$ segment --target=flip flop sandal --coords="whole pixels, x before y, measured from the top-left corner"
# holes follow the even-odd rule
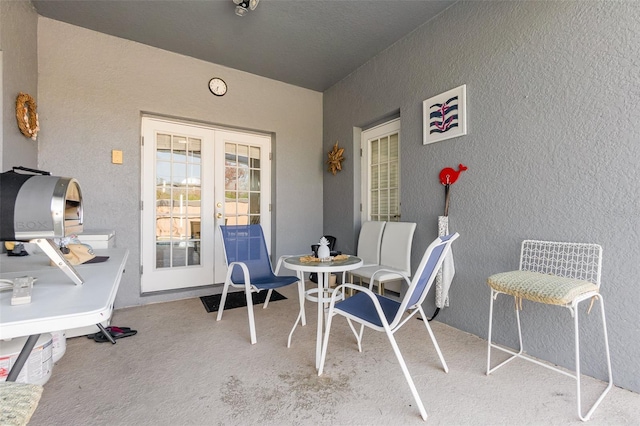
[[[109,327],[107,329],[109,333],[114,339],[118,339],[131,336],[137,334],[137,330],[133,330],[127,327]],[[109,339],[101,332],[93,334],[93,340],[100,343],[109,342]]]
[[[125,327],[107,326],[109,327],[104,328],[111,334],[118,332],[126,332],[131,331],[131,328],[127,327]],[[104,336],[101,331],[98,331],[98,333],[92,333],[85,336],[89,339],[94,339],[95,335],[99,335],[99,338],[104,338]]]

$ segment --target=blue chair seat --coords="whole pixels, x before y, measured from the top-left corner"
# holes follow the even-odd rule
[[[360,292],[349,298],[335,304],[335,309],[362,319],[379,327],[384,327],[375,307],[374,303],[370,297],[364,293]],[[401,304],[394,300],[375,294],[376,297],[384,313],[387,323],[391,323],[397,314]]]
[[[298,281],[298,277],[294,276],[275,276],[271,277],[264,277],[256,279],[251,280],[251,285],[257,288],[262,289],[274,289],[286,286],[294,283]],[[240,280],[239,284],[244,284],[244,280]]]

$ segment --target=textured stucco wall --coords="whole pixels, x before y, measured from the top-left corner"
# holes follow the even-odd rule
[[[0,147],[0,161],[1,173],[15,166],[23,166],[33,168],[37,167],[38,142],[25,137],[21,134],[16,122],[15,111],[16,96],[21,92],[27,93],[34,97],[37,103],[38,76],[37,61],[37,15],[30,2],[26,0],[17,1],[0,1],[0,50],[2,50],[2,88],[1,95],[2,119]]]
[[[324,151],[339,139],[348,149],[344,171],[336,177],[325,174],[324,229],[342,240],[357,239],[359,213],[349,201],[360,184],[353,147],[353,127],[366,125],[399,110],[401,115],[402,220],[418,222],[413,248],[412,264],[415,269],[424,249],[437,233],[437,216],[444,212],[444,190],[437,180],[440,169],[463,163],[469,168],[451,189],[450,226],[462,236],[454,245],[457,272],[450,295],[451,306],[440,313],[438,320],[487,338],[489,299],[486,277],[494,273],[518,268],[519,243],[526,238],[600,243],[604,250],[602,292],[606,302],[615,384],[640,392],[640,326],[638,278],[640,271],[640,88],[640,3],[634,2],[460,2],[373,59],[324,94]],[[573,364],[572,322],[568,310],[525,303],[523,317],[526,351],[531,354],[567,367]],[[422,100],[466,83],[469,135],[422,146]],[[512,318],[512,302],[503,297],[496,302],[499,313],[494,336],[496,341],[515,346],[514,328],[500,321]],[[583,373],[602,378],[606,376],[598,353],[603,347],[599,341],[582,345]],[[586,343],[599,337],[599,315],[582,316],[580,334]],[[424,309],[433,313],[433,297],[429,297]]]
[[[126,272],[116,299],[116,308],[211,293],[212,289],[140,296],[140,178],[141,174],[140,141],[141,111],[203,122],[275,134],[273,178],[276,184],[273,194],[275,226],[272,230],[275,241],[274,255],[303,252],[322,232],[322,211],[317,208],[322,197],[322,167],[318,160],[322,155],[322,93],[312,91],[95,32],[41,17],[38,26],[40,119],[41,129],[39,166],[58,175],[76,177],[81,184],[85,206],[85,229],[115,228],[117,246],[131,250]],[[208,80],[215,75],[224,78],[230,88],[226,96],[217,98],[208,91]],[[112,165],[111,149],[121,149],[124,155],[124,165]]]

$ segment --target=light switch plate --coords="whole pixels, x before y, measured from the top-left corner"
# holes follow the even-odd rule
[[[115,164],[122,164],[123,162],[123,152],[120,150],[112,150],[112,163]]]

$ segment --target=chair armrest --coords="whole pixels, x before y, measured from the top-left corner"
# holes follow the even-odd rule
[[[281,255],[278,260],[274,272],[275,275],[278,275],[280,268],[284,259],[292,257],[301,257],[306,255]]]
[[[226,280],[237,287],[243,284],[235,284],[231,279],[234,268],[238,266],[242,269],[245,283],[244,284],[245,287],[248,288],[251,286],[250,272],[247,266],[244,262],[232,262],[228,265],[227,276]]]
[[[410,286],[411,282],[410,278],[405,274],[398,271],[384,268],[382,268],[377,270],[372,274],[369,285],[369,290],[372,290],[373,284],[375,281],[375,276],[380,272],[390,273],[397,276],[402,279]]]

